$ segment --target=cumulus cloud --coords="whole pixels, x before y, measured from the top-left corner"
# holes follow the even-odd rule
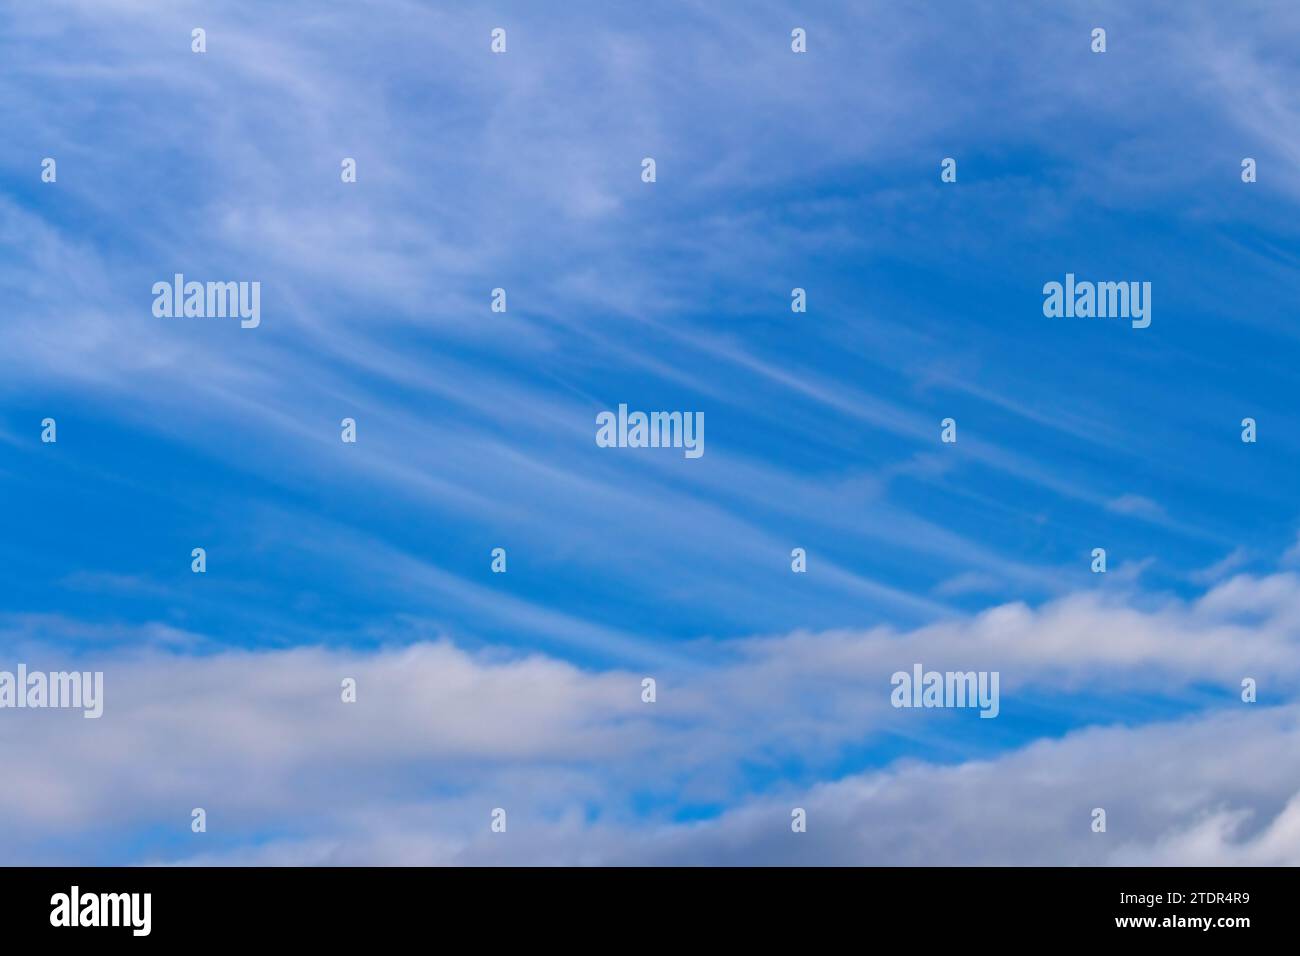
[[[91,722],[67,712],[7,711],[0,726],[5,751],[24,768],[19,781],[0,792],[0,827],[16,845],[67,830],[186,828],[190,807],[204,806],[221,835],[211,841],[234,859],[290,853],[286,845],[263,847],[255,835],[273,821],[289,832],[310,819],[293,852],[389,863],[422,854],[430,860],[537,858],[555,835],[576,832],[571,858],[647,854],[659,860],[700,860],[735,845],[758,859],[812,859],[835,844],[834,860],[922,862],[924,846],[936,862],[1105,861],[1122,848],[1171,856],[1218,833],[1223,854],[1266,858],[1291,831],[1284,824],[1256,850],[1230,850],[1287,803],[1285,762],[1267,755],[1294,749],[1293,711],[1267,705],[1294,699],[1300,672],[1300,575],[1238,576],[1191,601],[1163,600],[1141,607],[1090,591],[1034,607],[1016,603],[912,630],[802,632],[694,647],[699,666],[638,671],[585,669],[545,656],[467,650],[445,640],[369,651],[310,648],[201,654],[156,641],[152,650],[79,650],[77,668],[105,670],[105,717]],[[890,675],[915,663],[937,670],[996,670],[1001,673],[1002,715],[964,732],[998,757],[955,765],[941,742],[969,712],[895,710],[889,705]],[[1167,697],[1198,719],[1147,726],[1086,729],[1094,710],[1061,725],[1069,737],[1022,745],[1014,733],[1047,702],[1136,694]],[[67,623],[11,621],[3,647],[22,650],[33,669],[68,667],[67,653],[31,642]],[[820,834],[786,848],[757,838],[791,799],[816,811]],[[882,747],[901,761],[878,772],[836,780],[836,765],[848,747]],[[473,837],[495,806],[512,807],[517,824],[508,841],[479,848]],[[1086,812],[1104,805],[1118,824],[1104,839],[1087,840]],[[384,830],[408,818],[428,842],[405,843]],[[805,772],[756,784],[752,769],[794,765]],[[674,824],[681,810],[711,806],[708,824]],[[1262,704],[1240,703],[1240,680],[1258,680]],[[657,679],[657,702],[641,702],[642,676]],[[340,702],[340,681],[357,680],[357,703]],[[1037,828],[1043,840],[1012,836],[1016,827]],[[169,852],[181,858],[200,848],[186,844]]]
[[[1186,723],[1084,730],[1059,741],[1041,741],[993,760],[946,766],[912,763],[815,787],[807,794],[757,802],[701,826],[670,828],[624,853],[628,860],[643,852],[664,862],[732,863],[944,865],[1265,864],[1300,863],[1300,797],[1296,783],[1300,762],[1300,710],[1289,708],[1224,713]],[[789,831],[789,807],[797,803],[808,811],[808,833],[796,836]],[[1107,832],[1093,833],[1091,811],[1099,806],[1107,811]]]
[[[708,821],[636,827],[586,819],[575,811],[544,821],[523,807],[505,836],[487,833],[487,812],[466,815],[454,804],[396,807],[391,814],[360,814],[338,820],[333,833],[216,853],[197,852],[182,862],[213,864],[399,864],[811,865],[1300,865],[1300,710],[1293,706],[1217,714],[1184,723],[1088,729],[1055,741],[1041,741],[993,759],[949,766],[912,762],[807,788],[752,798]],[[794,806],[807,811],[807,833],[794,834],[789,826]],[[1093,809],[1106,810],[1107,832],[1092,832]],[[466,827],[457,833],[446,825],[453,821]]]

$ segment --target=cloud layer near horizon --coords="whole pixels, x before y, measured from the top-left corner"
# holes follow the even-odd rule
[[[91,834],[174,831],[156,847],[145,837],[137,859],[386,863],[549,862],[1108,863],[1159,857],[1174,862],[1300,862],[1292,800],[1299,791],[1296,696],[1300,681],[1300,575],[1282,571],[1265,577],[1237,575],[1192,601],[1076,594],[1033,608],[1017,603],[919,629],[804,633],[727,642],[707,668],[647,671],[583,669],[548,656],[465,651],[448,639],[363,651],[317,648],[197,653],[169,634],[113,635],[114,646],[59,652],[50,638],[77,631],[70,620],[7,619],[0,644],[35,669],[103,669],[106,683],[104,717],[87,721],[74,711],[8,711],[0,725],[4,754],[24,769],[0,794],[0,834],[18,862],[48,861],[48,846]],[[895,710],[889,706],[890,675],[915,663],[937,670],[999,670],[1002,715],[982,722],[971,711]],[[863,774],[836,771],[846,752],[903,738],[928,757],[896,759]],[[1016,734],[1046,707],[1074,715],[1064,736],[1026,743]],[[1136,696],[1165,698],[1176,709],[1136,726],[1107,708]],[[952,744],[974,721],[996,741],[987,758],[966,760]],[[788,814],[795,805],[809,810],[809,832],[792,841]],[[488,834],[489,811],[500,805],[511,815],[507,835]],[[751,773],[759,766],[785,767],[784,781],[756,786]],[[210,834],[188,834],[190,808],[208,811]],[[1107,834],[1091,834],[1089,813],[1100,805],[1111,818]],[[338,687],[345,676],[357,679],[358,703],[343,704]],[[1243,677],[1259,681],[1260,703],[1240,702]],[[642,676],[657,679],[658,701],[641,702]],[[400,839],[408,825],[424,836]]]

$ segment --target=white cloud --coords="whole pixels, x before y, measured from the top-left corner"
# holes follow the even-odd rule
[[[1215,583],[1245,565],[1250,560],[1250,553],[1247,548],[1240,546],[1235,548],[1221,559],[1206,567],[1195,571],[1189,574],[1189,580],[1202,585]]]
[[[1300,533],[1298,533],[1295,543],[1285,551],[1282,557],[1282,563],[1290,565],[1300,563]]]
[[[1300,865],[1300,709],[1241,710],[1183,723],[1089,729],[1056,741],[1042,741],[991,760],[943,766],[915,762],[779,795],[747,800],[714,820],[653,827],[584,822],[577,813],[544,822],[522,807],[506,836],[488,834],[486,808],[477,818],[452,806],[394,808],[392,814],[351,817],[330,834],[223,853],[195,853],[188,862],[260,864],[471,864],[874,865]],[[790,810],[797,805],[807,810],[807,833],[790,832]],[[1093,808],[1107,810],[1107,832],[1092,832]],[[449,836],[449,820],[464,827]]]
[[[1131,493],[1125,493],[1107,503],[1107,508],[1115,513],[1137,517],[1144,517],[1154,520],[1160,520],[1166,517],[1165,509],[1156,502],[1143,496]]]
[[[1268,705],[1294,699],[1300,676],[1300,575],[1237,576],[1194,601],[1135,606],[1090,591],[1033,608],[1015,603],[915,630],[809,632],[681,648],[699,667],[657,669],[658,703],[640,702],[640,672],[583,670],[547,657],[467,652],[444,641],[366,652],[314,648],[201,655],[153,651],[86,653],[78,667],[105,669],[105,714],[95,722],[65,711],[0,712],[0,742],[22,779],[0,792],[0,833],[20,847],[55,833],[186,825],[191,806],[208,809],[223,854],[288,853],[286,846],[261,851],[248,834],[274,825],[319,854],[343,840],[349,859],[386,847],[460,860],[481,852],[470,837],[492,805],[513,807],[519,831],[545,840],[574,830],[573,854],[612,852],[603,841],[626,842],[626,852],[691,859],[743,845],[759,857],[827,850],[813,834],[798,848],[775,849],[757,838],[778,806],[766,796],[791,760],[824,778],[848,747],[881,746],[902,738],[945,762],[955,753],[944,742],[964,714],[892,710],[888,676],[917,662],[931,668],[1000,670],[1002,717],[977,723],[976,748],[998,752],[1029,701],[1068,700],[1069,693],[1162,696],[1208,712],[1205,719],[1147,727],[1091,730],[957,767],[908,762],[881,772],[817,785],[796,797],[816,809],[821,833],[847,854],[858,834],[862,859],[925,862],[924,852],[970,862],[1107,860],[1118,848],[1174,854],[1205,836],[1203,817],[1249,807],[1255,816],[1220,822],[1221,853],[1234,852],[1252,823],[1277,812],[1293,794],[1283,786],[1294,745],[1294,711]],[[66,667],[67,656],[31,643],[61,627],[59,619],[20,619],[2,640],[35,669]],[[632,809],[645,800],[664,809],[701,804],[737,808],[699,829],[659,828]],[[1107,807],[1115,823],[1106,843],[1071,836],[1080,801]],[[409,816],[428,837],[406,844],[384,830]],[[530,851],[529,837],[481,850],[501,860]],[[1237,702],[1243,676],[1259,680],[1261,705]],[[1287,853],[1284,826],[1252,855]],[[342,704],[338,685],[345,676],[358,680],[359,702]],[[764,765],[775,769],[756,790],[751,773]],[[989,830],[958,837],[987,816]],[[1016,826],[1044,839],[1011,838]],[[1201,688],[1215,684],[1222,694],[1207,700]],[[691,842],[712,832],[720,843]],[[583,808],[599,811],[589,827]]]

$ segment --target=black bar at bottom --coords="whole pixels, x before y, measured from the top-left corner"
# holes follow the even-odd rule
[[[151,944],[256,942],[402,944],[415,940],[455,947],[481,942],[545,943],[587,941],[600,945],[673,945],[713,938],[736,944],[885,942],[882,932],[902,932],[918,942],[994,943],[1023,940],[1123,939],[1184,944],[1196,938],[1218,945],[1288,936],[1293,928],[1295,870],[1284,868],[1079,869],[1075,868],[640,869],[180,868],[2,868],[0,872],[0,920],[7,941]]]

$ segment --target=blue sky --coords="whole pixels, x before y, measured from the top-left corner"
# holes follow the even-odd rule
[[[27,777],[0,805],[0,862],[1298,862],[1294,766],[1300,606],[1294,371],[1300,113],[1292,103],[1298,14],[1287,4],[702,4],[254,4],[55,1],[0,12],[0,292],[7,306],[0,372],[0,666],[104,669],[106,717],[0,711],[0,749]],[[1001,715],[890,710],[889,675],[913,664],[1002,672]],[[263,323],[154,317],[150,287],[179,271],[195,280],[260,280]],[[705,412],[706,454],[596,446],[595,414],[618,406]],[[1041,288],[1065,276],[1152,283],[1152,323],[1043,317]],[[810,832],[788,841],[790,806],[810,807]],[[1120,821],[1104,836],[1087,829],[1095,805]],[[511,811],[508,835],[487,832],[494,806]],[[358,677],[358,704],[338,702],[344,676]],[[642,676],[660,681],[656,705],[639,701]],[[491,548],[508,549],[509,573],[490,573]],[[1260,680],[1260,702],[1239,701],[1244,676]],[[189,832],[194,806],[209,810],[209,833]],[[207,548],[208,573],[190,573],[191,548]],[[357,444],[339,442],[341,418],[357,419]],[[793,547],[808,549],[808,573],[790,573]],[[1108,574],[1089,572],[1094,547],[1107,548]],[[358,182],[340,183],[341,158],[357,159]],[[58,444],[40,443],[44,417],[58,420]],[[489,52],[492,28],[507,29],[507,53]],[[792,28],[807,29],[808,53],[790,52]],[[807,289],[807,313],[790,312],[791,288]],[[509,312],[489,310],[492,288],[507,289]],[[1259,442],[1240,442],[1245,416],[1259,421]],[[940,182],[942,158],[958,160],[958,182]],[[959,423],[955,446],[938,440],[945,417]],[[1241,158],[1257,160],[1258,183],[1241,182]],[[192,28],[207,30],[207,53],[190,52]],[[40,181],[45,156],[57,158],[58,182]],[[1105,54],[1088,49],[1096,26],[1108,30]]]

